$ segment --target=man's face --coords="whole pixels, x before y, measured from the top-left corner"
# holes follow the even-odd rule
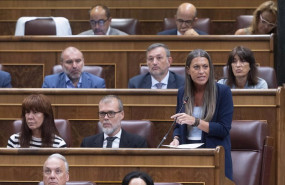
[[[119,110],[119,104],[117,100],[118,99],[112,98],[107,101],[99,103],[99,114],[100,126],[105,134],[110,135],[108,136],[113,136],[117,134],[121,128],[121,121],[124,117],[124,112]],[[110,114],[105,114],[104,116],[104,113],[108,113]]]
[[[167,56],[165,49],[162,47],[158,47],[152,50],[147,53],[147,66],[148,64],[150,74],[156,79],[160,79],[159,81],[165,77],[167,73],[169,68],[172,61],[172,58]]]
[[[196,9],[192,6],[186,6],[188,7],[183,7],[177,11],[177,13],[175,17],[176,21],[177,29],[183,36],[187,30],[192,29],[197,19],[195,16]]]
[[[84,61],[83,54],[78,50],[74,48],[67,48],[63,53],[62,57],[63,61],[61,62],[63,70],[68,77],[69,77],[71,81],[78,81],[81,75],[84,65]]]
[[[60,159],[53,157],[55,158],[51,158],[46,161],[43,168],[43,179],[44,185],[66,185],[66,182],[69,181],[69,175],[66,168],[64,161]]]
[[[104,9],[101,7],[99,6],[92,9],[90,15],[90,24],[92,29],[94,33],[94,35],[106,35],[106,33],[110,25],[111,21],[111,17],[106,17],[106,13]]]

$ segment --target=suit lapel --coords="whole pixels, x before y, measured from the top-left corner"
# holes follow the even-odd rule
[[[64,72],[63,72],[59,74],[59,79],[57,88],[66,88],[66,76]]]
[[[169,72],[169,77],[168,82],[167,89],[172,89],[176,88],[175,78],[174,74],[170,71]]]
[[[96,137],[93,144],[94,144],[94,147],[98,147],[102,148],[103,147],[104,137],[104,133],[103,132],[99,134],[98,137]]]
[[[120,141],[119,148],[128,148],[129,144],[129,142],[127,138],[127,133],[122,129],[121,137]]]
[[[89,78],[84,71],[83,73],[82,71],[82,88],[90,88],[91,87]]]
[[[151,76],[149,72],[148,72],[145,77],[142,84],[142,88],[146,88],[150,89],[152,85]]]

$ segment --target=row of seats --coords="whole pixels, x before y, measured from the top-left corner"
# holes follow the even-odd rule
[[[20,17],[17,22],[15,33],[16,36],[31,35],[56,35],[61,36],[68,35],[72,35],[71,28],[67,19],[62,17]],[[138,19],[128,18],[114,18],[111,23],[111,27],[113,27],[125,32],[131,35],[138,35],[140,30],[139,23]],[[210,18],[199,18],[197,22],[194,26],[197,29],[210,34],[211,32],[211,22]],[[249,26],[252,20],[253,16],[251,15],[242,15],[237,17],[237,29],[247,27]],[[175,18],[164,18],[164,30],[176,28]]]
[[[272,139],[269,135],[269,128],[268,124],[264,121],[246,120],[248,121],[234,120],[232,121],[231,138],[231,142],[232,148],[231,152],[233,164],[233,170],[234,182],[238,185],[265,185],[269,184],[271,163],[273,152],[273,144]],[[153,132],[153,128],[154,126],[152,122],[145,120],[123,120],[122,123],[122,128],[131,133],[137,134],[143,137],[145,137],[150,147],[155,148],[154,144],[153,146],[155,135]],[[68,121],[61,119],[56,119],[55,122],[58,130],[61,136],[66,142],[70,147],[72,142],[71,139],[71,129]],[[20,131],[21,124],[22,124],[21,120],[18,120],[13,123],[13,132],[16,133]]]

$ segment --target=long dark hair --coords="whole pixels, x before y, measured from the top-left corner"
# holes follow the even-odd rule
[[[130,181],[134,178],[139,178],[143,180],[146,184],[147,185],[154,185],[154,183],[151,177],[146,173],[139,171],[133,171],[129,173],[124,177],[124,178],[122,182],[122,185],[129,185]]]
[[[240,59],[245,61],[249,63],[250,67],[250,72],[249,70],[247,78],[248,84],[249,86],[253,86],[257,84],[258,83],[257,70],[255,58],[253,52],[248,48],[241,46],[237,46],[230,52],[227,64],[228,72],[228,76],[227,85],[231,87],[234,85],[236,86],[236,79],[233,72],[231,63],[232,64],[234,61],[234,59],[235,55],[239,56]]]
[[[55,137],[56,133],[58,136],[58,131],[55,125],[53,112],[50,100],[44,95],[40,94],[34,94],[27,97],[23,100],[22,107],[22,116],[21,114],[22,122],[21,131],[19,140],[21,148],[29,147],[30,146],[30,142],[32,138],[32,130],[28,127],[25,116],[26,113],[31,111],[35,111],[40,112],[44,114],[44,119],[42,124],[40,128],[41,131],[42,147],[52,147],[53,141]]]

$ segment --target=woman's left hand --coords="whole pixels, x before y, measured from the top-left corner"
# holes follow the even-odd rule
[[[176,114],[171,116],[172,119],[176,119],[176,123],[181,124],[181,125],[184,124],[193,125],[195,121],[195,117],[189,115],[185,113],[178,113]]]

